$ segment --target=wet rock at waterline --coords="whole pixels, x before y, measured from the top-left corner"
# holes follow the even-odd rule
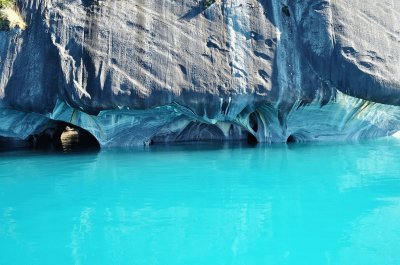
[[[400,130],[400,34],[396,28],[400,21],[400,4],[395,1],[351,0],[323,1],[278,1],[270,0],[248,1],[176,1],[134,0],[128,1],[80,0],[67,2],[58,0],[26,0],[15,3],[27,27],[0,31],[0,136],[24,139],[40,134],[53,126],[55,121],[61,121],[79,127],[93,135],[102,146],[133,146],[156,142],[218,140],[248,140],[260,142],[290,142],[364,138],[391,135]]]

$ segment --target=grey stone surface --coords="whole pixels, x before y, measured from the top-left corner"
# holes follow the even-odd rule
[[[25,31],[0,32],[0,136],[24,138],[41,130],[54,119],[70,122],[91,132],[103,146],[131,146],[163,141],[206,140],[240,140],[254,137],[260,142],[284,142],[292,134],[298,141],[366,138],[393,134],[399,130],[400,80],[400,2],[365,0],[292,0],[221,0],[206,8],[201,0],[66,0],[22,0],[17,3],[28,26]]]

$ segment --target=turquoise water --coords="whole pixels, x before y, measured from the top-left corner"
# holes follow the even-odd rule
[[[198,145],[160,146],[144,150],[126,151],[106,151],[82,154],[61,154],[21,151],[0,153],[0,264],[250,264],[341,264],[345,265],[400,264],[400,140],[385,139],[361,143],[339,144],[305,144],[246,147],[212,144]]]

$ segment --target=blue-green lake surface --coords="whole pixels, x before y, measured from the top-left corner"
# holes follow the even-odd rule
[[[48,153],[28,151],[0,152],[0,265],[70,264],[278,264],[400,265],[400,139],[383,139],[358,143],[302,144],[248,147],[219,144],[156,146],[142,150],[107,150],[96,153]]]

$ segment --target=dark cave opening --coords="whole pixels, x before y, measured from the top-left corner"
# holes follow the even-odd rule
[[[250,114],[249,119],[249,124],[252,129],[254,132],[255,133],[257,133],[258,129],[258,121],[257,116],[255,112],[254,112]],[[247,143],[253,145],[254,145],[258,143],[258,141],[256,137],[253,133],[250,132],[248,132],[247,137]]]
[[[37,134],[29,136],[27,140],[29,142],[30,148],[44,150],[65,151],[100,150],[100,145],[96,138],[89,132],[84,129],[69,123],[61,121],[53,121],[48,124],[47,128],[41,132]]]
[[[248,131],[247,138],[247,143],[251,145],[255,145],[258,144],[258,140],[257,140],[256,136],[249,132]]]
[[[65,151],[84,150],[100,150],[100,145],[98,141],[91,133],[86,130],[76,126],[70,124],[65,127],[63,132],[60,137],[63,150]]]
[[[250,114],[249,118],[249,122],[250,126],[255,133],[258,131],[258,121],[256,113],[251,113],[253,114]]]
[[[289,135],[289,136],[286,141],[287,144],[294,143],[298,142],[297,141],[296,137],[293,135]]]
[[[290,17],[290,13],[289,8],[287,5],[283,5],[282,8],[282,12],[288,17]]]

